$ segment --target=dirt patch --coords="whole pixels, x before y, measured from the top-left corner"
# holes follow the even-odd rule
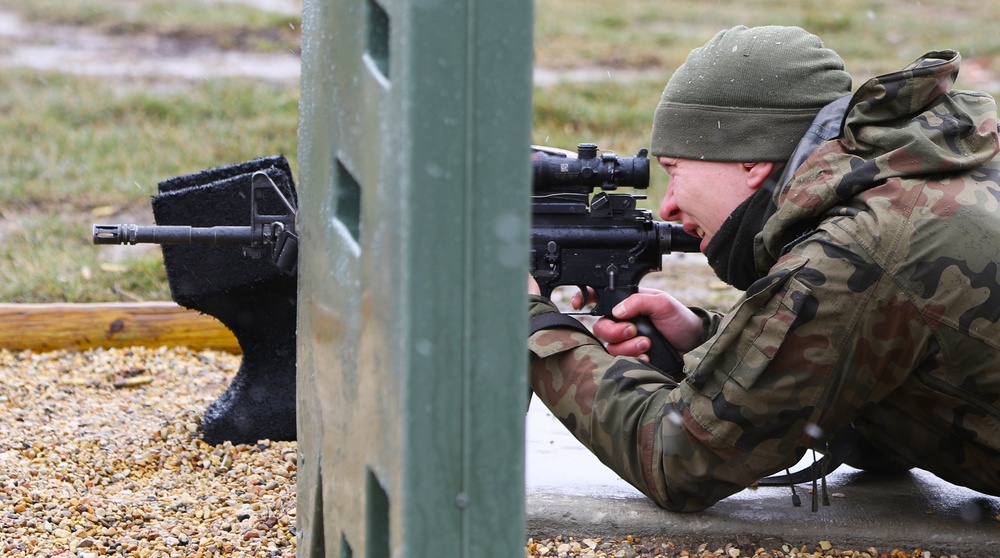
[[[251,77],[279,83],[297,83],[300,75],[301,59],[299,53],[285,52],[260,53],[234,48],[217,48],[209,38],[179,34],[168,36],[145,34],[110,34],[83,27],[27,22],[18,13],[8,10],[0,10],[0,67],[20,67],[39,70],[128,79],[171,81],[183,80],[190,81],[218,77]],[[578,68],[535,68],[534,84],[543,87],[568,82],[633,81],[644,79],[666,79],[664,69],[655,68],[638,70],[594,66]],[[290,14],[299,13],[299,3],[292,0],[239,0],[244,3],[266,10]],[[229,0],[214,0],[219,6],[235,3]]]
[[[262,53],[219,49],[191,37],[169,37],[149,35],[110,35],[79,27],[26,22],[18,13],[0,10],[0,66],[110,77],[174,80],[198,80],[217,77],[253,77],[281,83],[294,83],[299,79],[301,60],[299,54],[287,52]]]

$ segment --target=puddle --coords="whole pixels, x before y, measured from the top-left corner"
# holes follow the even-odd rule
[[[206,3],[224,6],[228,4],[242,4],[251,6],[264,11],[273,12],[288,15],[300,14],[302,10],[302,2],[299,0],[206,0]]]
[[[661,80],[665,83],[671,71],[661,68],[637,69],[617,69],[601,67],[584,67],[582,68],[556,69],[548,68],[535,68],[533,73],[534,85],[543,87],[556,85],[566,82],[632,82],[640,80]]]

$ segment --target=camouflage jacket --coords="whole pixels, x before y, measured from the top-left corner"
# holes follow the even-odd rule
[[[904,70],[869,80],[851,97],[837,137],[818,144],[774,197],[777,208],[754,241],[758,269],[769,270],[726,315],[705,317],[705,342],[684,356],[686,378],[678,385],[636,359],[610,356],[592,337],[565,329],[541,330],[529,338],[532,389],[560,420],[606,464],[659,505],[679,512],[703,509],[766,476],[794,465],[803,453],[852,423],[865,437],[907,463],[931,471],[947,481],[1000,495],[1000,170],[996,104],[989,95],[951,90],[961,60],[956,51],[931,52]],[[531,315],[557,310],[546,300],[534,296]]]

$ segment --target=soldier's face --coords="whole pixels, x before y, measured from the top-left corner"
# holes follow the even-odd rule
[[[748,182],[748,168],[742,163],[705,161],[660,157],[657,161],[670,177],[667,191],[660,208],[660,215],[663,220],[681,222],[686,232],[703,238],[700,246],[703,251],[729,215],[756,190]]]

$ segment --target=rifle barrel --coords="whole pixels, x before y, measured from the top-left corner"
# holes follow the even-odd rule
[[[251,244],[252,228],[248,226],[222,226],[202,227],[180,226],[141,226],[133,224],[116,224],[112,225],[93,225],[93,244],[128,244],[133,245],[139,243],[166,244],[207,244],[214,245]]]
[[[682,226],[672,223],[654,222],[660,239],[661,253],[666,254],[674,252],[700,252],[700,248],[701,238],[689,234],[684,231]]]

